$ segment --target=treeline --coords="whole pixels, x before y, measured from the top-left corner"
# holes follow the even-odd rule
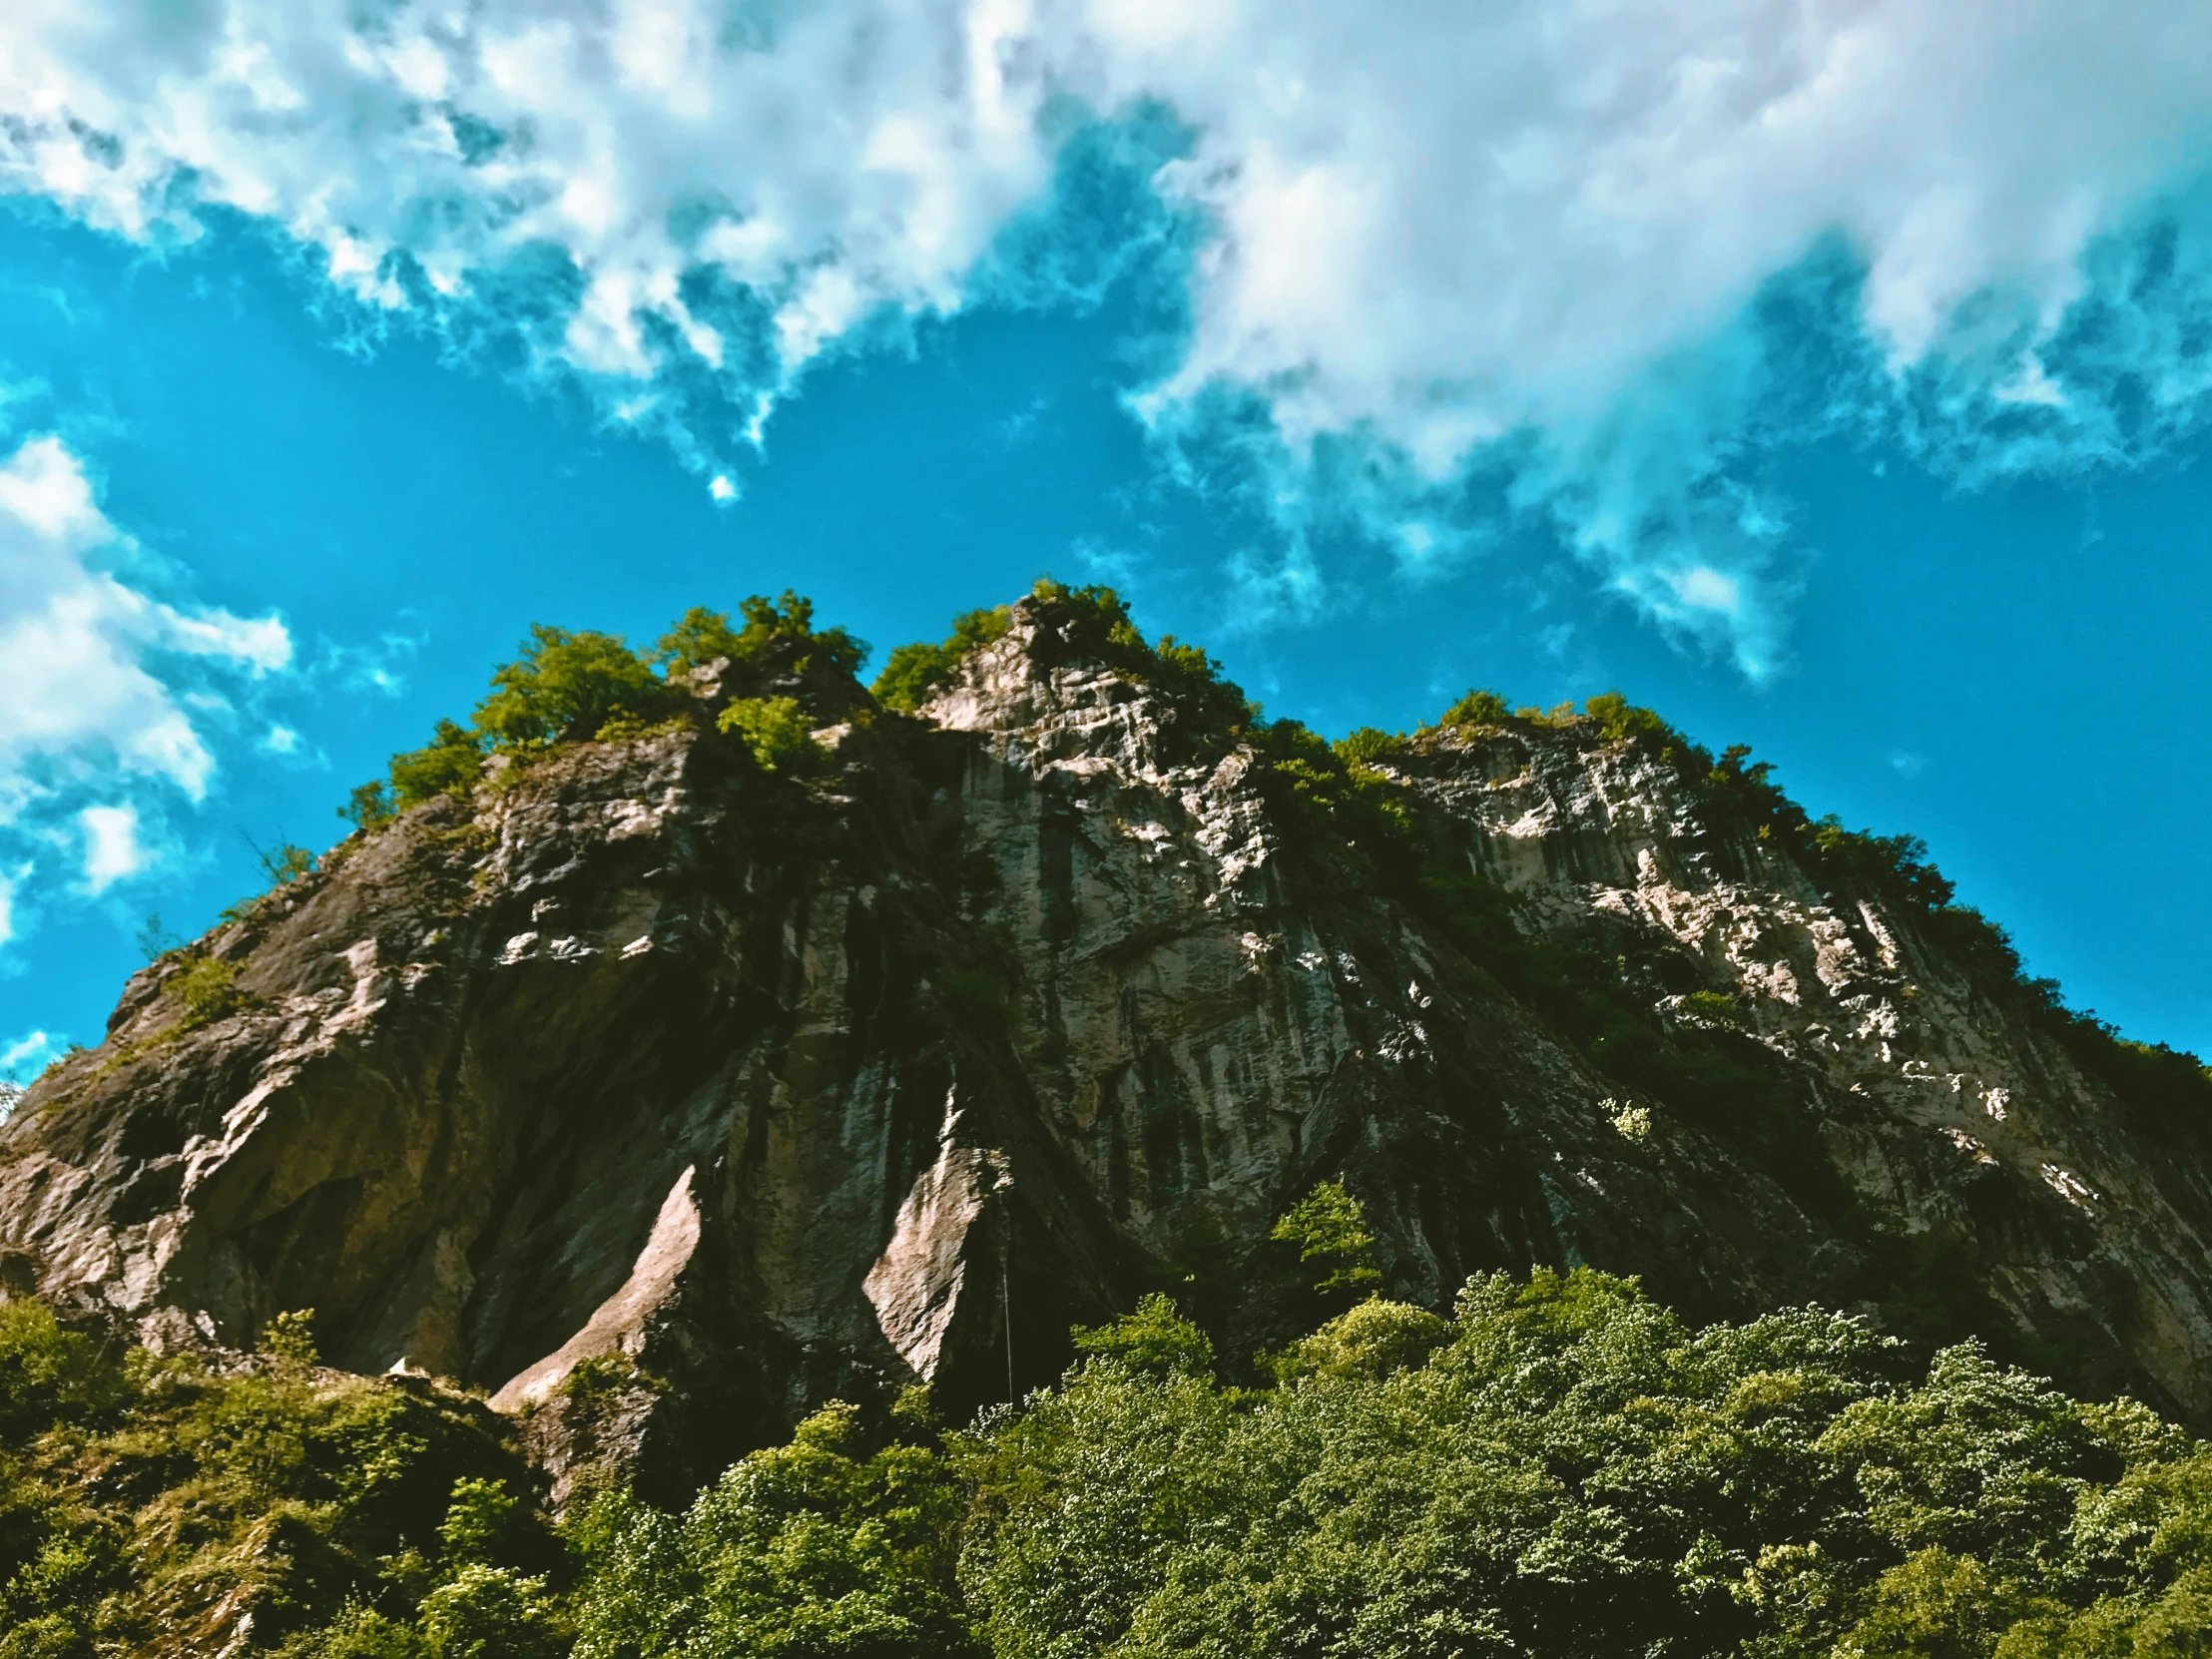
[[[1373,1248],[1349,1195],[1324,1187],[1277,1231],[1326,1277],[1344,1312],[1263,1365],[1269,1387],[1225,1384],[1209,1338],[1157,1295],[1119,1322],[1075,1334],[1081,1358],[1057,1385],[954,1428],[932,1422],[922,1389],[873,1414],[836,1402],[801,1423],[790,1443],[748,1455],[680,1513],[602,1487],[549,1518],[494,1418],[473,1398],[425,1382],[351,1378],[315,1369],[305,1319],[281,1321],[247,1368],[108,1349],[27,1300],[0,1306],[0,1659],[86,1659],[104,1653],[275,1652],[296,1659],[1013,1659],[1508,1655],[2174,1659],[2204,1653],[2212,1623],[2212,1451],[2134,1402],[2086,1403],[1961,1346],[1919,1368],[1857,1320],[1811,1308],[1693,1333],[1624,1281],[1586,1270],[1470,1280],[1450,1319],[1369,1294]]]
[[[695,675],[719,663],[728,677],[718,727],[743,738],[761,764],[771,770],[802,768],[814,753],[811,729],[841,717],[864,698],[853,681],[868,648],[841,628],[815,629],[813,601],[788,591],[778,599],[755,595],[742,602],[738,625],[725,613],[694,607],[650,651],[635,651],[621,634],[533,625],[516,659],[494,670],[490,691],[465,724],[440,720],[427,746],[392,757],[386,777],[357,787],[341,815],[361,829],[375,829],[397,814],[446,794],[466,794],[483,782],[489,759],[506,761],[502,776],[518,777],[531,761],[578,742],[616,742],[690,726],[700,719]]]

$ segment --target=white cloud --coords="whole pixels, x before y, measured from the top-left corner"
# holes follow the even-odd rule
[[[119,576],[137,560],[137,548],[103,514],[82,464],[62,441],[49,435],[24,442],[0,466],[0,946],[26,928],[28,913],[70,889],[63,870],[76,863],[78,897],[98,897],[156,862],[146,828],[159,822],[158,801],[172,792],[194,802],[204,797],[217,764],[207,731],[235,714],[221,688],[280,671],[290,663],[290,638],[280,620],[173,606]],[[39,864],[49,878],[33,882]]]
[[[14,1039],[0,1043],[0,1080],[19,1082],[34,1077],[61,1053],[63,1044],[54,1036],[43,1030],[32,1030]]]
[[[88,889],[96,896],[117,882],[141,872],[152,860],[152,854],[139,840],[139,814],[132,805],[87,807],[77,815],[84,841],[83,874]]]
[[[165,781],[196,800],[204,793],[215,761],[186,710],[187,699],[155,674],[149,663],[164,652],[203,659],[219,669],[261,676],[288,664],[289,636],[278,619],[244,619],[222,610],[185,611],[151,598],[100,567],[102,558],[128,545],[100,511],[80,462],[59,439],[43,436],[26,442],[0,468],[0,809],[51,788],[57,780],[114,774]]]
[[[518,0],[363,8],[348,0],[240,0],[199,8],[145,0],[17,0],[0,22],[0,178],[133,236],[155,236],[197,198],[269,218],[324,254],[332,279],[373,303],[557,298],[532,336],[545,356],[611,381],[609,407],[645,419],[673,357],[718,378],[746,431],[807,360],[891,313],[955,308],[998,235],[1045,192],[1070,101],[1110,117],[1165,102],[1194,137],[1157,187],[1201,220],[1185,354],[1144,407],[1168,432],[1203,435],[1205,411],[1257,398],[1282,443],[1275,492],[1313,488],[1316,444],[1345,440],[1381,459],[1376,524],[1427,523],[1469,456],[1511,465],[1518,494],[1662,623],[1729,641],[1749,669],[1772,657],[1783,514],[1737,475],[1764,431],[1767,365],[1745,309],[1779,278],[1830,252],[1856,274],[1840,294],[1872,367],[1816,413],[1880,421],[1957,475],[2128,458],[2163,427],[2195,419],[2212,376],[2202,339],[2212,299],[2193,185],[2212,133],[2212,17],[2189,0],[1524,0],[1356,6],[1345,0],[825,0],[807,6],[704,0]],[[2168,211],[2192,234],[2149,272],[2129,233]],[[2102,300],[2096,330],[2067,330],[2084,298]],[[573,261],[574,286],[546,268],[545,249]]]

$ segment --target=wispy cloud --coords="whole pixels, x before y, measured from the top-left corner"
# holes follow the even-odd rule
[[[137,0],[40,0],[0,19],[0,178],[135,238],[190,234],[198,206],[217,202],[281,226],[363,303],[519,330],[541,361],[596,383],[618,418],[663,423],[714,480],[808,363],[911,315],[958,308],[1003,238],[1034,217],[1071,131],[1171,112],[1180,148],[1144,185],[1187,228],[1188,325],[1138,407],[1168,446],[1234,442],[1282,544],[1248,561],[1247,584],[1289,611],[1328,573],[1315,549],[1332,514],[1370,533],[1419,579],[1482,544],[1467,480],[1491,481],[1480,501],[1547,521],[1611,588],[1668,629],[1727,648],[1754,675],[1780,660],[1790,585],[1790,513],[1758,465],[1772,446],[1845,424],[1881,431],[1954,478],[2129,462],[2200,419],[2212,377],[2212,211],[2197,188],[2212,124],[2212,24],[2191,0],[1505,0],[1495,5],[996,0],[732,8],[722,0],[482,0],[467,8],[360,8],[344,0],[237,0],[215,9]],[[1791,307],[1837,360],[1812,366],[1776,342],[1775,314]]]
[[[97,806],[85,808],[77,816],[84,839],[83,874],[87,889],[96,895],[145,869],[153,855],[140,839],[138,810],[127,804],[118,806]]]
[[[257,677],[284,668],[291,658],[288,632],[276,617],[243,618],[221,609],[183,609],[152,598],[102,568],[101,560],[125,540],[95,504],[92,486],[79,460],[57,437],[27,440],[0,467],[0,656],[10,667],[0,682],[0,802],[42,789],[53,777],[106,773],[162,780],[196,800],[204,793],[215,762],[188,712],[188,698],[152,672],[151,661],[162,655],[199,659],[221,669]]]
[[[63,1043],[45,1030],[33,1030],[10,1039],[0,1039],[0,1081],[23,1083],[34,1077],[62,1052]]]
[[[131,551],[130,540],[104,516],[79,458],[58,437],[29,439],[0,465],[0,658],[8,667],[0,682],[0,944],[19,931],[23,896],[63,885],[66,865],[34,889],[27,885],[43,862],[59,857],[74,865],[80,891],[95,896],[146,870],[156,857],[140,803],[151,791],[197,803],[206,793],[217,764],[207,728],[236,714],[218,687],[253,682],[287,668],[292,648],[282,621],[171,604],[126,583],[109,566]]]

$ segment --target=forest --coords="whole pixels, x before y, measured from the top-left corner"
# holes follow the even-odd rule
[[[1275,1230],[1341,1311],[1261,1366],[1263,1385],[1232,1384],[1208,1337],[1157,1293],[1119,1320],[1075,1333],[1079,1359],[1056,1384],[955,1425],[934,1420],[925,1387],[883,1401],[831,1401],[672,1513],[608,1482],[549,1514],[504,1422],[472,1395],[424,1379],[351,1377],[316,1365],[310,1313],[279,1318],[255,1355],[219,1362],[117,1347],[20,1298],[0,1311],[0,1659],[193,1652],[225,1627],[250,1630],[254,1649],[310,1659],[650,1659],[681,1654],[809,1659],[1061,1659],[1066,1656],[1827,1655],[2025,1659],[2203,1655],[2212,1629],[2212,1450],[2136,1402],[2074,1399],[1967,1343],[1921,1357],[1855,1318],[1807,1307],[1693,1332],[1626,1280],[1583,1269],[1469,1281],[1449,1319],[1378,1295],[1358,1203],[1326,1183]]]

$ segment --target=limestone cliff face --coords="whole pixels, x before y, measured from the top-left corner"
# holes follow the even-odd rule
[[[1065,1362],[1067,1324],[1104,1317],[1153,1285],[1174,1289],[1243,1354],[1312,1312],[1265,1238],[1271,1220],[1319,1179],[1343,1175],[1371,1212],[1394,1293],[1442,1306],[1470,1272],[1579,1261],[1636,1274],[1694,1318],[1806,1299],[2001,1321],[2085,1387],[2131,1387],[2202,1421],[2212,1416],[2212,1186],[2197,1141],[2149,1132],[2045,1030],[1940,952],[1911,917],[1713,823],[1673,769],[1585,723],[1442,736],[1389,762],[1439,865],[1518,895],[1519,927],[1651,1021],[1726,1055],[1731,1096],[1655,1092],[1314,825],[1249,741],[1091,647],[1079,608],[1029,600],[919,719],[885,716],[820,734],[832,759],[815,778],[778,778],[705,728],[574,749],[366,835],[201,943],[243,1000],[195,1024],[173,959],[130,982],[104,1045],[50,1071],[0,1133],[0,1242],[10,1274],[164,1342],[246,1343],[278,1310],[313,1307],[327,1359],[362,1371],[407,1366],[467,1380],[524,1413],[556,1468],[617,1454],[651,1484],[680,1488],[828,1394],[872,1396],[921,1376],[955,1411],[1045,1379]]]

